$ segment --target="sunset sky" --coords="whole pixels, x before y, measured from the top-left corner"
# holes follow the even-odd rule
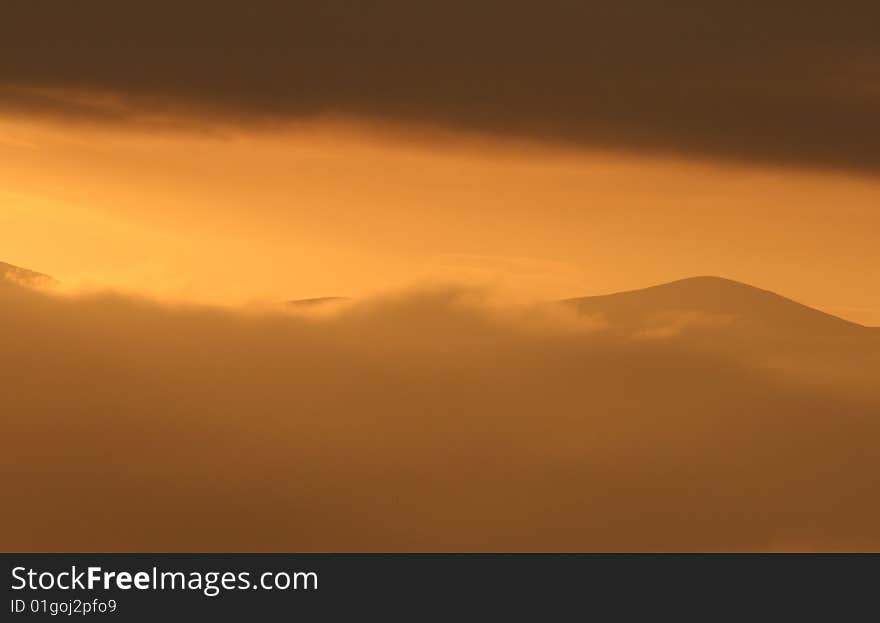
[[[496,139],[375,134],[365,128],[326,122],[274,132],[225,131],[220,137],[169,129],[150,134],[135,128],[84,127],[18,118],[2,123],[2,201],[0,237],[5,259],[69,282],[228,302],[259,298],[278,299],[331,295],[355,296],[430,279],[475,281],[508,287],[540,297],[563,297],[641,287],[696,274],[716,274],[771,288],[859,322],[880,324],[880,292],[870,286],[870,266],[879,266],[880,183],[867,177],[518,143],[505,144]]]
[[[18,501],[0,520],[0,551],[878,551],[880,412],[880,1],[776,3],[741,0],[501,1],[233,1],[4,0],[0,16],[0,425],[0,499]]]
[[[875,33],[876,3],[854,2],[847,12],[808,2],[795,15],[748,3],[716,1],[708,12],[641,0],[627,3],[484,3],[469,8],[396,2],[299,5],[278,2],[189,4],[153,3],[148,11],[103,1],[65,5],[10,2],[0,32],[0,260],[47,273],[67,283],[221,302],[363,294],[434,280],[488,283],[546,299],[635,288],[698,274],[720,275],[771,289],[857,322],[880,325],[880,290],[872,286],[880,258],[880,152],[875,143],[880,131],[880,47]]]

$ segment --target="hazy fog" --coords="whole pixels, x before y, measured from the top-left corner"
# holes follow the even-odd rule
[[[773,329],[740,322],[744,309],[706,313],[718,321],[692,322],[684,311],[665,333],[619,325],[615,310],[582,312],[572,305],[524,306],[501,302],[484,292],[451,288],[413,291],[312,312],[172,306],[109,295],[55,296],[9,284],[0,286],[0,390],[3,550],[124,551],[683,550],[870,549],[880,548],[880,506],[875,477],[880,471],[880,385],[871,382],[880,356],[875,330],[821,324],[797,337],[798,315],[787,317],[793,333],[774,341]],[[689,286],[698,302],[703,285],[698,279]]]

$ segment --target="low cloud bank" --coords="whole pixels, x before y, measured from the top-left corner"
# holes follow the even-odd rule
[[[782,377],[766,364],[780,353],[712,348],[712,336],[727,331],[727,323],[678,323],[670,334],[646,339],[607,330],[600,320],[563,306],[513,306],[473,290],[432,289],[341,305],[333,311],[231,310],[157,304],[115,295],[53,296],[13,286],[0,286],[0,414],[3,424],[0,495],[10,503],[2,518],[3,551],[435,551],[877,549],[880,545],[880,507],[874,485],[880,466],[880,392],[832,378],[816,384],[790,366]],[[796,352],[799,364],[823,354]]]

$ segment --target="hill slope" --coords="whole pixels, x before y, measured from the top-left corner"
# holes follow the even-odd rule
[[[55,282],[54,279],[44,274],[22,268],[2,262],[0,262],[0,285],[23,285],[31,287],[45,285],[49,285]]]
[[[686,318],[697,321],[701,318],[708,322],[702,323],[732,325],[755,332],[775,332],[779,335],[864,335],[872,329],[814,309],[772,292],[720,277],[701,276],[676,281],[643,289],[606,295],[569,299],[565,301],[584,313],[600,315],[613,327],[630,328],[652,326],[667,320]]]

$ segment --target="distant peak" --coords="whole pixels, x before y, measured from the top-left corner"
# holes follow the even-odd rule
[[[584,312],[597,313],[633,321],[670,312],[693,312],[734,317],[743,321],[771,326],[780,331],[788,331],[796,327],[804,329],[832,326],[853,328],[862,326],[804,305],[774,292],[722,277],[703,275],[678,280],[644,288],[603,295],[570,299],[566,302],[574,305]]]
[[[612,297],[655,296],[661,293],[678,296],[714,296],[721,292],[737,292],[742,295],[747,292],[758,294],[775,294],[769,291],[744,283],[723,277],[711,275],[698,275],[637,289],[621,291],[608,294],[573,298],[572,301],[582,301]]]
[[[730,284],[739,286],[752,287],[747,284],[727,278],[714,275],[699,275],[697,276],[689,277],[673,281],[663,285],[668,285],[676,283],[717,283]]]
[[[29,286],[49,285],[55,283],[54,279],[47,275],[19,267],[8,263],[0,262],[0,283]]]
[[[331,296],[326,297],[321,297],[301,299],[291,300],[287,301],[286,304],[293,307],[313,307],[342,302],[348,300],[347,297]]]
[[[684,286],[705,287],[728,287],[741,289],[745,289],[762,292],[768,291],[752,285],[727,278],[713,275],[698,275],[700,276],[688,277],[657,285],[652,287],[658,288]]]

